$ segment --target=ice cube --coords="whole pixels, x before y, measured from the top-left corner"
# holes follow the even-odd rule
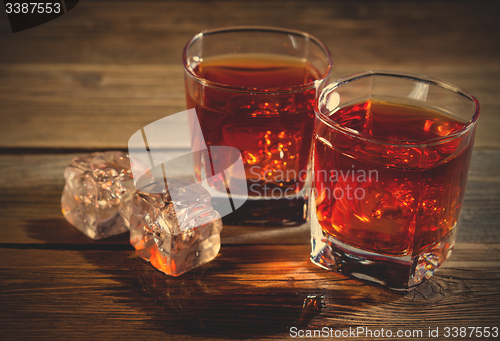
[[[130,240],[139,256],[150,261],[153,266],[164,273],[175,276],[180,275],[213,259],[218,254],[220,247],[220,233],[222,229],[222,224],[219,213],[212,208],[211,196],[200,184],[183,182],[168,179],[168,191],[164,182],[153,182],[137,191],[133,200],[133,214],[131,218],[131,231]]]
[[[131,214],[131,203],[135,188],[132,177],[128,155],[118,151],[109,151],[104,153],[96,152],[86,157],[74,158],[64,172],[64,176],[66,181],[61,200],[62,211],[66,219],[79,230],[89,237],[95,239],[100,239],[126,232],[129,228],[129,221]]]

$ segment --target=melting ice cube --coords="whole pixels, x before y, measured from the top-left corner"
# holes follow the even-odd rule
[[[79,230],[89,237],[95,239],[100,239],[125,232],[129,229],[129,221],[131,213],[131,203],[135,188],[132,178],[129,159],[125,153],[117,151],[110,151],[102,153],[97,152],[85,157],[75,158],[65,170],[64,175],[66,181],[61,200],[62,211],[66,219]]]
[[[130,240],[140,257],[150,261],[157,269],[169,275],[178,276],[215,258],[220,248],[220,233],[222,229],[222,224],[219,213],[212,208],[210,195],[199,183],[188,183],[169,179],[167,189],[164,182],[153,182],[137,191],[133,200],[133,214],[131,218],[131,231]]]

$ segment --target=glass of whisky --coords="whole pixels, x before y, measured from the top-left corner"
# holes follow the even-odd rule
[[[194,166],[197,180],[209,179],[208,185],[217,191],[211,195],[213,204],[217,210],[218,202],[217,190],[225,201],[228,180],[242,178],[247,181],[240,181],[248,195],[244,204],[236,210],[223,218],[224,224],[297,225],[304,223],[307,217],[307,200],[310,171],[309,165],[315,117],[314,109],[317,92],[330,76],[332,61],[329,51],[319,40],[306,33],[285,29],[262,27],[233,27],[205,31],[194,36],[187,44],[183,53],[187,105],[188,109],[195,108],[206,147],[229,146],[239,150],[244,164],[244,174],[231,174],[228,179],[209,176],[211,166],[224,170],[231,163],[231,159],[219,156],[204,160],[210,153],[195,153]],[[238,195],[230,194],[233,202],[238,200]]]
[[[321,267],[365,280],[376,282],[394,289],[407,290],[430,276],[450,255],[453,248],[464,197],[472,151],[476,124],[479,114],[479,103],[472,95],[450,84],[422,76],[400,73],[371,71],[339,80],[325,87],[318,99],[312,160],[313,182],[310,200],[312,262]]]

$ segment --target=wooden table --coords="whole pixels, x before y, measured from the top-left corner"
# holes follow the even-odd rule
[[[500,126],[500,58],[498,2],[421,1],[417,2],[229,1],[82,1],[68,14],[36,28],[13,34],[4,13],[0,14],[0,266],[0,340],[45,339],[258,339],[289,338],[312,329],[338,333],[365,328],[358,339],[370,339],[390,333],[429,339],[445,339],[446,330],[453,335],[453,327],[491,327],[500,327]],[[309,226],[274,228],[224,226],[221,253],[213,262],[177,278],[167,277],[136,256],[125,234],[96,242],[85,237],[64,220],[59,206],[64,180],[61,172],[73,157],[99,150],[126,149],[128,138],[141,127],[167,115],[185,110],[181,56],[184,43],[199,30],[223,26],[252,24],[284,27],[307,31],[324,41],[334,55],[336,78],[368,69],[397,70],[424,74],[456,84],[476,95],[482,108],[457,246],[450,260],[431,279],[406,295],[323,271],[309,262]],[[475,331],[469,328],[464,339],[476,339]],[[437,328],[439,338],[429,337]]]

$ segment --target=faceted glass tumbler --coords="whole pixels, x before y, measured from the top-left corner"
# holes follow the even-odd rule
[[[241,154],[245,172],[233,176],[245,180],[244,189],[248,194],[243,205],[232,213],[223,217],[224,223],[259,225],[298,225],[306,222],[309,165],[314,117],[314,105],[318,88],[328,81],[332,68],[332,59],[326,46],[308,33],[293,30],[254,26],[243,26],[209,30],[199,33],[188,42],[183,53],[187,106],[196,110],[206,147],[221,146],[235,147]],[[216,209],[225,202],[227,194],[222,179],[215,179],[208,183],[215,190],[212,200]],[[203,158],[204,154],[199,154],[194,160],[195,173],[198,180],[209,177],[211,161]],[[214,161],[225,169],[229,160],[219,159]],[[242,200],[238,196],[232,195],[233,200]]]
[[[391,72],[371,71],[339,80],[325,88],[318,100],[312,161],[313,183],[310,205],[311,223],[312,262],[318,266],[364,280],[372,281],[396,290],[406,290],[429,278],[451,254],[454,244],[466,186],[476,124],[479,114],[479,103],[472,95],[450,84],[422,76]]]

